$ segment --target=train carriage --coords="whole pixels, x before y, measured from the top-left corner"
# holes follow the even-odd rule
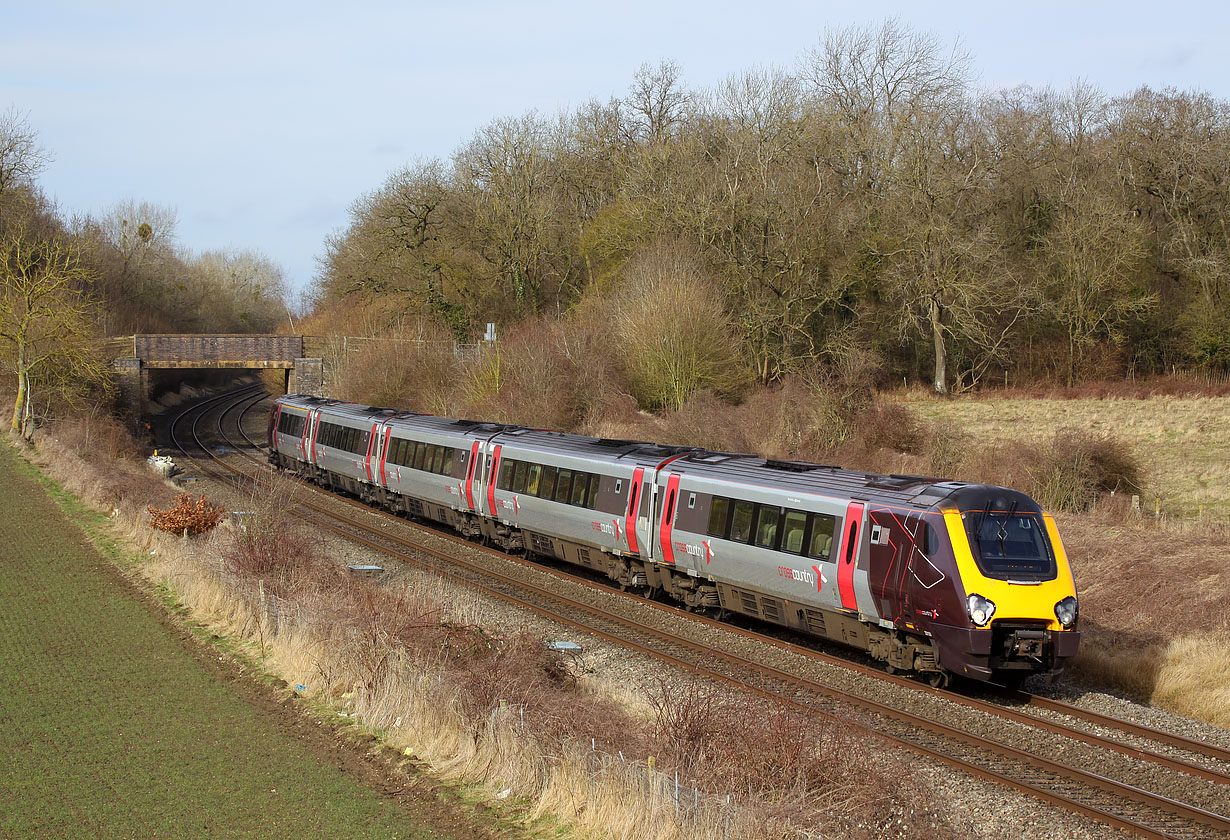
[[[669,597],[693,609],[717,609],[740,613],[863,649],[892,669],[917,672],[942,683],[952,674],[1011,683],[1033,673],[1056,674],[1078,646],[1076,594],[1072,574],[1053,519],[1026,495],[1004,488],[912,476],[882,476],[821,465],[630,441],[606,440],[506,425],[434,417],[295,395],[278,400],[270,416],[271,462],[390,510],[440,522],[471,538],[584,566],[609,576],[623,587]]]

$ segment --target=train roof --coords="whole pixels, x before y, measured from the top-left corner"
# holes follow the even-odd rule
[[[651,465],[655,466],[670,458],[693,453],[701,453],[706,450],[695,447],[676,446],[629,440],[591,437],[547,430],[521,428],[505,431],[500,437],[500,442],[537,451],[552,452],[614,463],[625,463],[641,466]]]
[[[801,461],[767,459],[744,454],[706,451],[686,455],[674,468],[680,473],[760,487],[795,490],[801,493],[830,495],[852,500],[927,508],[933,507],[961,488],[971,486],[966,482],[950,481],[934,477],[907,475],[885,475],[845,469],[837,466]]]
[[[677,446],[630,440],[600,438],[491,422],[454,419],[296,394],[278,399],[283,403],[306,409],[327,408],[329,413],[359,421],[383,421],[392,417],[395,428],[423,430],[483,439],[498,436],[499,442],[534,451],[558,453],[594,460],[654,467],[670,459],[677,459],[671,470],[675,472],[764,488],[833,496],[852,500],[928,509],[948,500],[953,504],[983,490],[1010,494],[1037,506],[1028,497],[1008,489],[924,476],[868,473],[819,463],[770,459],[739,453],[718,452],[696,447]]]

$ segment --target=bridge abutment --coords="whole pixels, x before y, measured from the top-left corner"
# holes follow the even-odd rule
[[[289,393],[309,394],[315,396],[323,396],[323,372],[324,360],[320,358],[295,358],[294,366],[289,375],[287,388]]]

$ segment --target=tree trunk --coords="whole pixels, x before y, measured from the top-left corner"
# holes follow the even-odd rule
[[[20,434],[22,430],[25,402],[27,398],[28,386],[26,373],[23,368],[18,370],[18,385],[14,408],[11,423],[11,428],[13,432]]]
[[[935,356],[934,379],[933,383],[935,391],[940,394],[948,394],[948,388],[946,380],[946,348],[941,320],[941,311],[938,299],[933,297],[930,301],[929,310],[929,318],[932,332]]]

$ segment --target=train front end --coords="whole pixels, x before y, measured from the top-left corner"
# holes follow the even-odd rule
[[[1074,579],[1053,518],[1026,495],[1009,489],[971,484],[951,495],[942,506],[943,522],[963,589],[961,602],[948,610],[942,621],[930,623],[942,669],[961,676],[1013,686],[1032,674],[1056,675],[1077,651],[1079,609]]]

